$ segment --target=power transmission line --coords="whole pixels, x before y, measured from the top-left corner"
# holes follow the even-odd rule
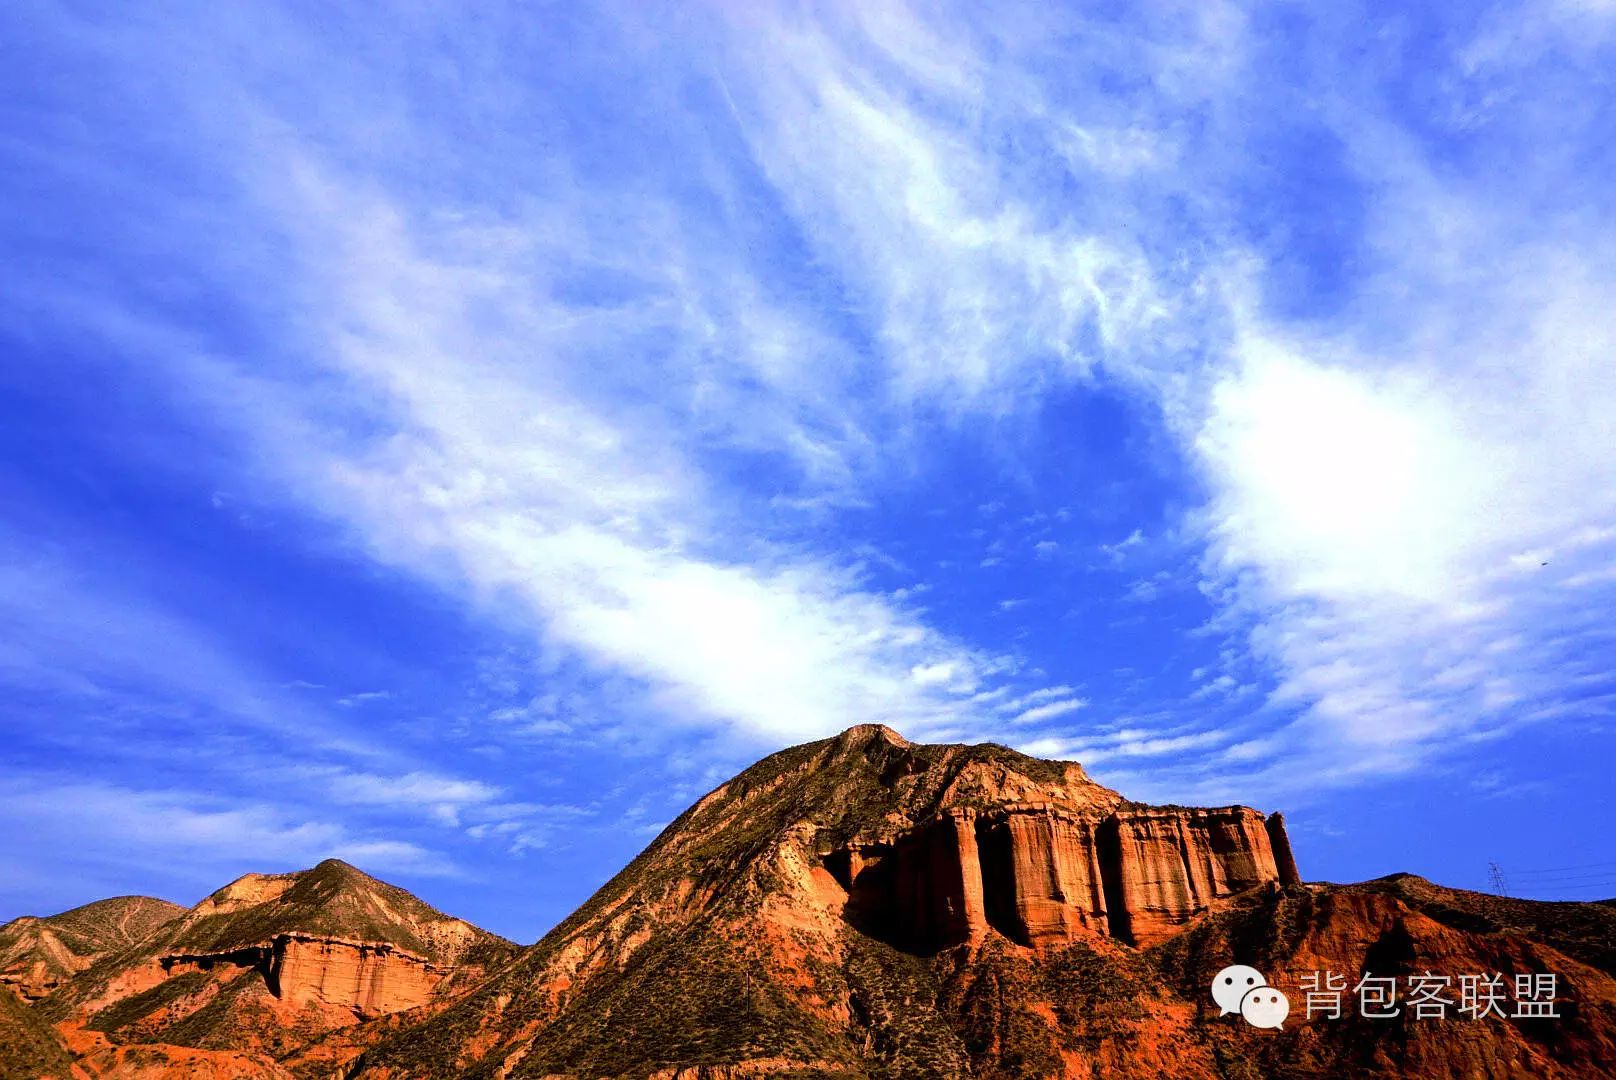
[[[1551,887],[1545,891],[1553,892],[1574,891],[1580,890],[1597,889],[1603,890],[1608,889],[1616,893],[1616,877],[1609,880],[1577,884],[1559,885]]]
[[[1616,870],[1609,871],[1571,874],[1527,879],[1523,884],[1521,880],[1521,875],[1515,872],[1511,872],[1510,877],[1519,886],[1530,888],[1547,887],[1563,883],[1599,879],[1606,879],[1616,877]]]
[[[1512,871],[1512,876],[1519,878],[1550,874],[1607,868],[1616,869],[1616,861],[1606,861],[1551,868],[1544,868]]]

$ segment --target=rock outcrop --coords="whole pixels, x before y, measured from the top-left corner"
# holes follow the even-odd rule
[[[339,939],[284,935],[274,941],[269,978],[281,997],[293,1003],[347,1009],[364,1019],[425,1005],[451,970],[433,965],[429,960],[386,943],[344,941]]]
[[[206,976],[253,971],[260,975],[268,992],[291,1005],[316,1005],[321,1011],[346,1010],[362,1020],[426,1004],[453,969],[434,965],[428,959],[385,942],[363,941],[285,933],[264,942],[216,953],[169,953],[156,961],[168,979],[198,972]]]
[[[36,1006],[58,1024],[107,1037],[112,1048],[97,1053],[121,1068],[141,1057],[116,1050],[119,1046],[165,1044],[171,1057],[185,1057],[182,1050],[235,1051],[272,1059],[291,1053],[327,1032],[400,1011],[430,1005],[516,953],[512,944],[435,910],[403,891],[332,859],[308,871],[283,875],[248,875],[224,887],[132,947],[102,961]],[[210,1058],[209,1070],[225,1067]]]
[[[1292,886],[1301,884],[1301,879],[1285,828],[1283,813],[1276,812],[1267,818],[1265,824],[1281,885]]]
[[[1008,807],[976,818],[990,922],[1011,940],[1036,947],[1068,942],[1083,934],[1109,934],[1106,874],[1100,862],[1099,827],[1092,817],[1069,815],[1045,804]]]
[[[1116,899],[1110,922],[1115,936],[1133,945],[1152,945],[1210,908],[1217,901],[1280,878],[1270,842],[1270,832],[1262,814],[1243,806],[1214,809],[1171,809],[1131,807],[1101,822],[1102,871]]]
[[[1082,935],[1108,935],[1132,945],[1150,945],[1233,894],[1282,879],[1271,847],[1272,829],[1257,811],[1239,806],[1212,810],[1151,808],[1130,804],[1107,813],[1074,811],[1050,803],[1009,804],[984,810],[956,806],[902,835],[875,840],[857,838],[821,857],[849,896],[849,916],[868,932],[914,950],[930,951],[979,939],[993,929],[1019,944],[1040,947],[1071,943]]]

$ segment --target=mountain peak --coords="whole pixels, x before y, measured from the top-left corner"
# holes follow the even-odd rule
[[[317,890],[328,897],[356,891],[392,890],[397,888],[369,875],[341,859],[327,858],[309,869],[292,874],[293,884],[288,893],[313,893]]]
[[[910,742],[895,730],[883,724],[873,723],[852,725],[835,737],[835,741],[842,746],[863,746],[877,741],[898,747],[908,747]]]
[[[42,997],[101,957],[127,947],[183,914],[185,909],[168,901],[142,896],[120,896],[97,901],[48,917],[23,916],[0,927],[0,984],[13,986],[22,997],[30,1000]]]
[[[39,1006],[54,1019],[108,1035],[115,1044],[131,1037],[198,1048],[282,1051],[313,1033],[329,1031],[448,997],[515,953],[514,944],[437,910],[403,889],[371,877],[340,859],[328,859],[305,871],[241,876],[56,991]]]
[[[963,964],[984,951],[1020,950],[1037,957],[1080,945],[1110,951],[1154,944],[1238,896],[1282,882],[1264,815],[1243,806],[1211,809],[1142,806],[1091,780],[1078,763],[1037,759],[998,744],[917,744],[882,724],[865,724],[772,754],[720,785],[677,818],[642,854],[526,954],[445,1014],[446,1030],[408,1034],[378,1050],[377,1063],[410,1065],[406,1075],[453,1075],[465,1046],[445,1031],[477,1031],[475,1054],[514,1053],[522,1075],[641,1075],[701,1061],[790,1059],[807,1074],[859,1075],[844,1043],[824,1034],[864,1008],[895,1016],[918,999],[926,963]],[[956,1055],[917,1068],[917,1075],[962,1075],[969,1071]],[[944,1036],[916,1030],[916,1046]]]
[[[352,877],[370,881],[377,880],[372,878],[352,865],[338,858],[332,857],[323,860],[303,873],[323,875],[340,875],[344,877]]]

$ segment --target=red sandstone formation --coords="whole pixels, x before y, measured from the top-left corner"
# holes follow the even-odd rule
[[[1165,809],[1125,805],[1118,810],[1075,810],[1042,802],[1006,804],[982,811],[955,806],[906,833],[876,841],[859,838],[821,856],[850,897],[852,917],[871,932],[932,949],[979,939],[992,928],[1022,945],[1067,944],[1083,935],[1108,935],[1134,945],[1150,945],[1227,897],[1280,878],[1263,815],[1249,808]]]
[[[299,1004],[307,1003],[349,1009],[358,1017],[373,1017],[416,1007],[428,1002],[450,970],[433,966],[425,957],[417,956],[386,943],[355,942],[285,935],[276,939],[270,977],[286,1000]]]
[[[264,942],[227,951],[196,954],[168,953],[156,961],[166,979],[193,973],[230,978],[247,971],[258,972],[271,995],[293,1006],[314,1006],[324,1014],[350,1012],[357,1018],[366,1019],[419,1006],[432,1000],[436,990],[453,968],[436,966],[428,959],[388,943],[286,933]]]
[[[1074,763],[1062,763],[1062,784],[1044,792],[1013,781],[1001,763],[997,775],[968,760],[939,800],[936,812],[901,832],[888,819],[819,855],[849,895],[852,916],[872,931],[933,948],[979,939],[991,928],[1022,945],[1066,944],[1085,934],[1110,936],[1134,945],[1149,945],[1228,897],[1269,882],[1298,881],[1282,821],[1241,806],[1216,809],[1157,808],[1132,803],[1090,781]],[[895,755],[902,775],[915,775],[909,744],[887,728],[854,728],[839,740],[868,739]],[[1287,857],[1283,873],[1275,855],[1276,840]]]
[[[1283,814],[1276,812],[1267,818],[1265,823],[1281,884],[1287,886],[1301,885],[1301,880],[1284,825]]]
[[[656,1046],[669,1028],[698,1027],[704,1040],[728,1038],[721,1030],[707,1031],[696,999],[751,993],[732,983],[735,972],[758,971],[780,983],[784,1016],[759,1003],[758,1028],[845,1029],[874,1022],[870,1011],[891,1007],[849,987],[908,956],[947,966],[985,955],[1055,956],[1079,943],[1122,951],[1151,944],[1243,895],[1279,885],[1280,875],[1264,815],[1243,807],[1203,810],[1140,806],[1092,780],[1077,763],[1039,761],[998,746],[920,746],[879,725],[868,725],[775,755],[712,792],[673,824],[640,858],[513,967],[427,1025],[431,1034],[391,1041],[368,1056],[405,1076],[450,1075],[471,1060],[499,1060],[516,1075],[616,1075],[618,1063],[655,1072],[671,1060]],[[607,1013],[626,1024],[621,988],[597,1001],[601,988],[630,986],[636,998],[663,1003],[639,1028],[640,1049],[617,1045],[586,1018]],[[774,1071],[845,1069],[831,1053],[786,1053],[706,1064],[744,1070],[766,1059]],[[941,1075],[971,1071],[931,989],[925,1009],[941,1046],[955,1047],[933,1063]],[[459,1063],[428,1057],[402,1067],[431,1046],[461,1046]],[[472,1034],[446,1039],[437,1026],[453,1023]],[[910,1025],[901,1008],[890,1022]]]
[[[1110,920],[1094,820],[1063,814],[1048,806],[1009,807],[978,819],[977,826],[985,882],[990,881],[990,919],[1012,939],[1035,947],[1073,940],[1077,934],[1109,934]]]
[[[295,875],[247,875],[208,897],[137,944],[95,966],[37,1006],[65,1029],[110,1039],[106,1047],[84,1049],[81,1064],[90,1069],[100,1060],[115,1075],[146,1059],[130,1045],[169,1047],[161,1052],[206,1076],[227,1066],[186,1050],[257,1053],[270,1063],[329,1031],[430,1003],[459,986],[459,979],[473,980],[515,952],[511,944],[432,909],[409,894],[334,860]]]
[[[1113,921],[1115,936],[1138,946],[1154,944],[1225,897],[1280,879],[1263,815],[1244,806],[1211,810],[1138,808],[1120,812],[1101,825],[1102,847],[1108,851],[1107,872],[1115,875],[1114,893],[1120,909]]]

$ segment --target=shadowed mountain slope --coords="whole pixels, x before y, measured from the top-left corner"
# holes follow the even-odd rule
[[[183,906],[150,897],[126,896],[101,900],[48,917],[22,916],[0,927],[0,984],[12,986],[26,1001],[38,999],[91,965],[95,960],[130,946],[184,913]]]
[[[78,1075],[73,1070],[71,1057],[61,1037],[44,1018],[25,1004],[12,989],[0,985],[0,1080],[67,1080]]]

